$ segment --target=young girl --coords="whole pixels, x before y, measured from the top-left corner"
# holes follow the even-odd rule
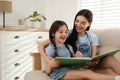
[[[52,79],[57,80],[85,80],[83,79],[92,80],[118,80],[114,78],[117,78],[113,75],[107,75],[96,73],[89,69],[82,70],[76,69],[71,66],[60,66],[60,65],[59,61],[53,59],[48,63],[46,65],[45,71]],[[68,28],[65,22],[61,21],[55,21],[52,25],[49,32],[49,36],[51,43],[52,44],[49,44],[45,50],[46,51],[46,55],[50,57],[57,57],[55,56],[62,57],[72,57],[74,56],[73,51],[71,46],[66,43],[66,40],[68,36]],[[81,55],[76,54],[79,56]],[[118,76],[117,77],[118,79]]]

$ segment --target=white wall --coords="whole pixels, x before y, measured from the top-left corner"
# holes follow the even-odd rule
[[[49,0],[44,0],[46,1],[46,2],[45,6],[46,5],[45,9],[46,15],[48,19],[46,22],[46,27],[49,28],[53,21],[57,20],[56,19],[60,20],[64,20],[68,25],[70,29],[73,24],[74,17],[76,13],[77,9],[77,0],[51,0],[53,1]]]
[[[42,14],[47,18],[47,21],[41,25],[46,26],[46,28],[49,28],[51,25],[53,21],[58,20],[63,20],[67,23],[70,28],[71,28],[71,27],[73,24],[74,17],[76,13],[77,9],[77,0],[51,0],[53,1],[49,0],[12,0],[13,6],[12,4],[13,11],[12,9],[12,13],[7,14],[6,12],[6,26],[17,26],[18,24],[18,19],[23,19],[29,15],[34,11],[36,10]],[[2,13],[0,13],[0,25],[1,27],[3,23],[2,20]],[[30,23],[26,24],[29,26],[30,26]]]
[[[34,0],[13,0],[12,3],[12,13],[6,13],[6,26],[14,26],[18,25],[18,19],[23,19],[33,12],[35,9],[36,11],[36,5]],[[4,25],[3,24],[2,20],[3,18],[3,16],[1,12],[0,14],[0,26]]]

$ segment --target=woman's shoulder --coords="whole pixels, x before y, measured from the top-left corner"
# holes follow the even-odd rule
[[[94,32],[87,31],[88,36],[95,37],[96,37],[96,34],[92,33]]]

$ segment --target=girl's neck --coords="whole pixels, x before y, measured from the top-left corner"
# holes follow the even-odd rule
[[[56,45],[63,45],[65,43],[56,43]]]
[[[65,43],[62,43],[56,42],[56,45],[63,45]]]

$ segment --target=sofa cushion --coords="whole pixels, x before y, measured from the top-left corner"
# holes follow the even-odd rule
[[[120,43],[120,36],[119,38],[120,32],[120,28],[107,28],[105,29],[92,29],[91,31],[97,35],[99,41],[100,47],[101,45],[104,46],[111,46],[120,47],[119,41]]]
[[[51,79],[50,78],[47,74],[42,71],[38,70],[34,70],[34,71],[27,72],[24,78],[24,80],[53,80]]]
[[[98,52],[98,54],[105,53],[111,51],[115,49],[120,49],[120,36],[119,38],[120,32],[120,28],[103,28],[101,29],[91,29],[90,31],[97,35],[99,43]],[[116,55],[115,53],[115,57],[119,60],[120,60],[120,53],[119,51]]]

